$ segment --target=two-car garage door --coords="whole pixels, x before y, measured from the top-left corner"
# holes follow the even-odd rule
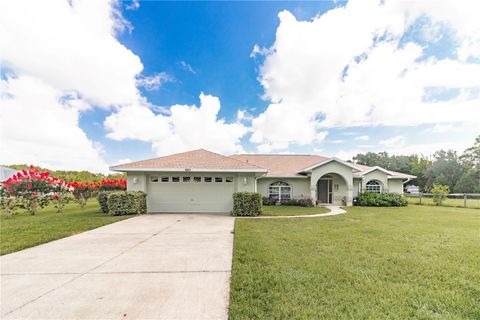
[[[234,192],[234,177],[230,176],[212,175],[180,176],[172,175],[156,176],[152,175],[148,177],[147,188],[147,202],[148,212],[231,212],[233,203],[232,196]]]

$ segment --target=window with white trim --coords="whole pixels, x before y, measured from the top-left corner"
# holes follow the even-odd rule
[[[204,177],[204,182],[207,183],[211,183],[213,181],[212,178],[213,177]]]
[[[291,198],[291,186],[287,183],[282,181],[278,181],[271,184],[270,185],[268,190],[269,194],[269,198],[281,203],[284,202],[289,201]]]
[[[367,182],[365,186],[365,190],[366,192],[379,193],[381,192],[381,185],[378,181],[374,180],[371,180]]]
[[[203,180],[202,179],[201,177],[196,177],[198,176],[194,177],[193,181],[197,183],[199,183]]]
[[[223,177],[215,177],[215,183],[222,183],[223,181]]]
[[[180,182],[180,177],[172,177],[172,182]]]
[[[226,183],[232,183],[233,181],[233,177],[226,177],[225,180]]]
[[[168,176],[165,176],[161,177],[161,182],[169,182],[170,180]]]
[[[183,182],[186,183],[187,183],[191,182],[191,177],[187,176],[184,176],[183,178]]]
[[[151,176],[150,179],[151,182],[159,182],[159,177],[157,176]]]

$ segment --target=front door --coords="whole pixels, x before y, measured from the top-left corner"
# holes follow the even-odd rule
[[[318,194],[317,196],[320,203],[332,203],[332,180],[330,179],[320,179],[317,184],[317,190]]]

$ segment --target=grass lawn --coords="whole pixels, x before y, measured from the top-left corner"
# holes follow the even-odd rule
[[[72,235],[125,219],[132,216],[109,216],[101,212],[96,199],[90,199],[87,205],[84,209],[80,209],[76,203],[71,203],[67,205],[62,213],[56,213],[54,208],[50,206],[40,210],[37,215],[32,216],[21,210],[16,216],[7,218],[2,214],[0,218],[0,255],[16,251],[54,240]]]
[[[299,215],[318,214],[322,213],[326,213],[330,211],[329,209],[322,207],[312,207],[290,206],[281,206],[274,205],[270,206],[263,206],[263,211],[262,216],[278,216]]]
[[[401,208],[348,208],[348,214],[331,217],[311,219],[236,219],[235,231],[233,271],[231,290],[230,319],[480,319],[480,210],[424,206],[410,206]]]

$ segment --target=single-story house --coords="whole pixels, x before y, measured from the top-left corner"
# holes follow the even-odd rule
[[[113,166],[111,170],[127,173],[127,190],[147,192],[147,212],[230,212],[232,208],[232,193],[242,191],[257,192],[281,202],[301,198],[309,197],[319,204],[352,205],[352,198],[362,191],[379,192],[385,191],[403,193],[403,183],[416,176],[395,172],[379,167],[371,167],[348,162],[335,158],[313,155],[245,154],[227,156],[201,149],[135,162]]]

